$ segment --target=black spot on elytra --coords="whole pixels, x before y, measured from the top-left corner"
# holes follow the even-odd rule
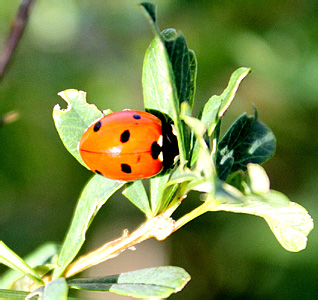
[[[128,174],[132,172],[131,167],[127,164],[121,164],[121,168],[122,172],[127,173],[128,173]]]
[[[103,176],[103,175],[100,171],[96,170],[95,169],[95,173],[96,173]]]
[[[123,143],[125,143],[129,140],[130,136],[130,132],[129,130],[125,130],[121,135],[120,137],[120,141]]]
[[[139,114],[135,114],[134,113],[133,118],[139,120],[137,119],[141,119],[141,116]]]
[[[157,142],[153,142],[151,148],[151,154],[153,159],[157,159],[159,155],[162,150],[160,146],[159,146]]]
[[[98,130],[100,129],[102,124],[101,125],[101,121],[98,121],[94,126],[93,131],[94,129],[94,132],[100,131]]]

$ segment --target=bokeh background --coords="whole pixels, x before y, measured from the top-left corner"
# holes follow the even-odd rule
[[[56,94],[69,87],[86,91],[90,102],[102,109],[110,108],[114,111],[126,108],[143,109],[141,81],[142,66],[144,54],[153,36],[144,17],[133,1],[94,0],[90,1],[38,0],[33,7],[27,28],[8,71],[0,85],[0,116],[12,110],[19,112],[20,118],[15,122],[0,128],[0,238],[22,257],[47,241],[62,242],[72,217],[72,213],[82,189],[92,174],[81,166],[64,148],[55,129],[52,117],[52,109],[55,104],[66,105]],[[277,139],[276,156],[264,165],[270,177],[272,188],[283,192],[292,200],[306,207],[314,219],[318,219],[317,195],[318,189],[318,2],[301,0],[217,1],[156,0],[160,29],[172,27],[183,31],[190,48],[196,52],[198,63],[198,73],[195,114],[212,95],[220,94],[225,87],[232,72],[240,66],[252,67],[253,71],[243,82],[223,124],[223,132],[242,112],[252,113],[252,104],[257,107],[260,119],[274,131]],[[163,242],[148,241],[138,246],[136,251],[126,251],[118,257],[90,270],[85,276],[113,274],[142,268],[168,264],[182,266],[192,275],[192,279],[181,293],[173,295],[172,299],[315,299],[318,292],[318,237],[315,229],[310,235],[307,249],[299,253],[289,253],[280,246],[263,219],[252,216],[219,212],[206,214],[190,223]],[[125,228],[133,230],[144,220],[143,215],[118,192],[102,208],[89,230],[83,253],[119,236]],[[0,52],[4,45],[13,19],[21,0],[1,0],[0,5]],[[181,215],[199,203],[199,194],[193,193],[179,209],[177,215]],[[88,299],[127,299],[122,296],[98,293],[84,295]]]

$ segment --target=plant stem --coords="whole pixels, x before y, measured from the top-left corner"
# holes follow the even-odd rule
[[[197,217],[210,210],[208,208],[211,204],[208,200],[201,205],[196,208],[187,214],[185,215],[175,222],[175,231],[179,229],[186,224]]]
[[[154,237],[158,240],[163,240],[169,236],[174,230],[174,220],[170,216],[171,212],[167,209],[165,212],[149,220],[130,234],[128,234],[128,231],[124,231],[123,237],[105,244],[101,247],[81,257],[69,266],[66,270],[64,274],[65,278],[70,277],[92,266],[100,263],[119,254],[126,249],[131,247],[139,243],[152,237]]]
[[[107,243],[95,250],[81,257],[67,267],[64,273],[65,278],[70,277],[92,266],[100,263],[116,256],[125,250],[141,242],[153,237],[159,240],[164,240],[174,232],[193,219],[199,216],[208,210],[208,206],[210,203],[206,202],[181,218],[177,221],[175,221],[170,217],[175,210],[180,204],[184,197],[185,196],[178,195],[178,201],[173,202],[175,203],[162,213],[147,221],[133,232],[129,235],[127,230],[124,231],[123,236],[113,241]]]
[[[31,6],[33,0],[23,0],[20,6],[17,14],[11,26],[11,30],[6,44],[0,57],[0,80],[3,78],[5,71],[14,51],[18,44],[21,38],[27,23]]]

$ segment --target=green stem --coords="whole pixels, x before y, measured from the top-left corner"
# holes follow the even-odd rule
[[[199,216],[210,210],[209,207],[211,206],[211,202],[209,201],[205,201],[203,204],[198,207],[182,217],[178,220],[175,222],[175,226],[174,231],[178,230],[179,229],[186,224]]]

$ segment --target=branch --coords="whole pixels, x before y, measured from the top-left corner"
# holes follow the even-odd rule
[[[125,229],[123,236],[120,238],[105,244],[101,247],[83,256],[78,259],[67,268],[64,274],[64,277],[68,278],[92,266],[100,263],[116,256],[128,248],[130,248],[139,243],[153,237],[159,240],[163,240],[175,231],[175,221],[170,217],[171,211],[167,210],[159,215],[149,220],[134,231],[130,235]]]
[[[6,69],[14,52],[14,51],[18,44],[21,38],[27,23],[29,15],[31,5],[34,0],[23,0],[21,4],[14,20],[11,26],[11,28],[7,42],[0,57],[0,80],[2,80]]]

